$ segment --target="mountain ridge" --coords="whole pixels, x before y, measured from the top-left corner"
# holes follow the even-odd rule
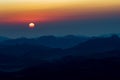
[[[36,38],[27,38],[23,37],[23,38],[12,39],[6,40],[1,42],[3,43],[0,43],[0,44],[5,45],[10,45],[25,44],[40,45],[47,46],[45,47],[58,48],[63,48],[61,49],[69,48],[78,44],[79,43],[81,43],[89,39],[89,37],[81,36],[77,36],[69,35],[67,36],[62,37],[48,36],[44,36]]]

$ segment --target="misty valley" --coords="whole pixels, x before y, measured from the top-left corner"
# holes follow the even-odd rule
[[[48,36],[42,36],[42,37],[27,39],[29,38],[22,38],[12,39],[4,37],[0,37],[0,78],[4,80],[16,80],[26,79],[30,80],[41,79],[50,79],[48,78],[55,79],[81,79],[100,78],[104,80],[105,78],[109,79],[113,77],[119,77],[120,67],[120,37],[117,35],[113,35],[105,37],[95,37],[77,36],[70,35],[62,37]]]
[[[0,0],[0,80],[95,80],[120,80],[120,0]]]

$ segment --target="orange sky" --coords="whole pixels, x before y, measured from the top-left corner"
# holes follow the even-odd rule
[[[19,23],[40,22],[58,21],[64,20],[71,19],[81,19],[93,17],[97,17],[107,15],[113,15],[111,14],[115,13],[119,14],[120,12],[120,0],[3,0],[1,1],[0,2],[0,23],[8,23],[6,22],[15,23]]]

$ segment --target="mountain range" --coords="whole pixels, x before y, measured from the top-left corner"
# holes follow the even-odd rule
[[[23,78],[30,79],[34,80],[35,77],[40,79],[41,78],[44,76],[53,76],[60,77],[61,75],[61,78],[65,77],[70,79],[72,77],[76,78],[75,77],[79,79],[85,76],[90,77],[94,77],[99,76],[106,77],[110,75],[114,77],[119,75],[116,73],[120,71],[119,66],[120,68],[120,37],[116,35],[113,35],[109,37],[81,37],[77,37],[69,36],[60,38],[51,36],[46,36],[38,38],[32,39],[21,38],[19,39],[13,39],[5,40],[0,43],[0,74],[1,74],[0,78],[6,76],[7,76],[12,79],[15,78]],[[51,45],[55,42],[55,43],[60,41],[60,42],[59,46],[60,44],[65,45],[61,41],[68,40],[68,42],[69,43],[70,42],[69,40],[74,40],[73,42],[76,42],[75,45],[74,47],[73,44],[68,44],[72,47],[67,48],[65,47],[61,47],[63,48],[57,46],[51,47],[45,45],[41,45],[40,41],[46,41],[54,41]],[[75,40],[79,40],[79,42],[77,42]]]
[[[1,43],[0,44],[3,45],[14,45],[25,44],[38,45],[42,45],[47,47],[56,48],[62,48],[63,49],[72,47],[78,44],[79,43],[81,43],[86,41],[91,37],[81,36],[77,36],[70,35],[62,37],[48,36],[43,36],[36,38],[29,38],[31,39],[26,38],[22,37],[24,38],[10,39],[4,38],[0,38]]]

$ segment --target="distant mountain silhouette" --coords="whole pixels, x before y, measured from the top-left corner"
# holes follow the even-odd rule
[[[98,77],[102,78],[113,79],[110,77],[119,77],[120,68],[120,39],[117,35],[113,35],[110,37],[96,37],[90,38],[85,41],[84,40],[81,44],[81,41],[76,45],[74,47],[65,49],[57,48],[53,48],[44,46],[39,43],[40,42],[47,41],[47,40],[51,42],[54,40],[55,41],[59,41],[60,39],[60,42],[65,40],[65,42],[68,40],[73,40],[73,38],[75,36],[58,37],[50,36],[46,36],[38,38],[32,39],[22,38],[4,41],[3,44],[1,42],[0,47],[0,78],[15,79],[19,79],[34,80],[35,78],[39,79],[44,78],[54,77],[53,78],[57,77],[57,80],[61,78],[64,80],[63,78],[72,79],[72,78],[75,79],[75,78],[79,79],[84,78],[84,79],[94,77],[92,78]],[[81,40],[80,38],[76,37],[74,39],[77,40],[75,39]],[[106,79],[101,79],[104,80]]]
[[[39,45],[41,45],[53,48],[64,48],[62,49],[67,48],[69,48],[74,46],[78,44],[79,43],[85,42],[85,41],[89,39],[89,37],[79,36],[67,35],[69,36],[62,37],[48,36],[44,36],[37,38],[27,39],[29,38],[21,38],[8,40],[1,43],[1,44],[6,45],[11,45],[24,44]]]
[[[120,39],[117,35],[113,35],[110,37],[98,37],[94,38],[96,37],[90,39],[90,40],[87,41],[79,44],[76,46],[72,48],[66,50],[69,52],[70,55],[70,53],[75,54],[85,55],[88,54],[86,55],[93,53],[98,53],[114,50],[120,50]]]
[[[7,40],[9,40],[9,38],[0,36],[0,42]]]

